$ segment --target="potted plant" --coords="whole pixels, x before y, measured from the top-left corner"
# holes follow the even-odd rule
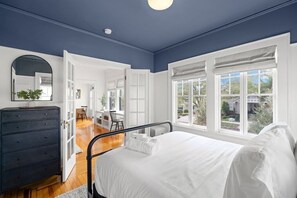
[[[32,105],[32,101],[38,100],[42,94],[42,90],[40,89],[33,90],[29,89],[27,91],[23,90],[22,89],[19,93],[18,91],[17,94],[18,98],[24,98],[22,99],[30,101],[28,103],[28,107],[31,107]]]

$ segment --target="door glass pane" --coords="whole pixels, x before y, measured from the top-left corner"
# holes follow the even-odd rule
[[[143,99],[139,99],[138,102],[138,112],[145,112],[145,100]]]
[[[137,112],[137,99],[131,99],[129,103],[130,107],[130,111],[133,112]]]
[[[131,99],[136,99],[138,94],[137,86],[130,86],[129,89],[130,90],[129,93]]]
[[[140,99],[144,99],[145,97],[145,86],[139,86],[138,89],[138,98]]]
[[[67,160],[69,160],[71,156],[71,144],[70,140],[67,144]]]
[[[129,116],[129,123],[131,127],[134,126],[138,125],[137,124],[137,120],[138,122],[137,117],[137,113],[134,113],[130,112],[128,116]]]
[[[222,96],[221,99],[221,128],[224,129],[232,130],[236,131],[240,131],[240,97],[238,96]]]
[[[72,123],[68,122],[67,127],[67,140],[69,140],[70,139],[72,135],[72,130],[71,132],[72,129],[71,124]]]
[[[145,86],[146,84],[146,74],[139,74],[139,85],[141,86]]]
[[[130,76],[131,80],[130,78],[130,85],[138,85],[138,74],[133,74],[133,72]]]
[[[138,113],[138,125],[142,125],[145,124],[145,113]]]
[[[70,126],[71,127],[70,134],[72,138],[74,134],[74,128],[75,124],[74,126],[74,120],[71,120],[70,123],[71,123]]]

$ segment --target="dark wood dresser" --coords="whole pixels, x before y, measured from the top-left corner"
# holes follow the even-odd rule
[[[1,124],[0,129],[0,160],[1,164],[0,179],[0,194],[8,190],[19,187],[44,179],[53,175],[57,175],[61,174],[60,151],[60,109],[57,107],[35,107],[33,108],[5,108],[0,111],[0,120]]]

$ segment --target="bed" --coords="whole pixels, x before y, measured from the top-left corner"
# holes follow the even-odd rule
[[[208,138],[179,131],[172,131],[172,124],[167,122],[146,125],[100,135],[94,138],[90,144],[88,150],[88,197],[126,198],[181,198],[204,197],[208,198],[231,197],[244,197],[244,193],[248,198],[252,193],[254,197],[279,197],[286,196],[287,198],[296,197],[297,187],[286,195],[282,192],[277,196],[270,196],[271,193],[268,185],[263,185],[264,182],[259,179],[255,182],[253,177],[250,181],[246,180],[246,174],[252,175],[254,173],[248,173],[249,165],[245,168],[243,176],[238,173],[241,168],[236,162],[243,163],[249,150],[240,145]],[[157,153],[153,155],[148,155],[122,147],[106,152],[92,155],[91,150],[93,144],[99,139],[111,135],[122,133],[126,133],[145,128],[162,124],[168,124],[171,132],[157,137],[159,147]],[[295,159],[294,158],[295,167],[289,167],[293,170],[288,181],[297,184],[297,168]],[[94,169],[95,181],[92,186],[91,173],[91,159],[99,155],[101,155],[96,161]],[[241,189],[245,189],[243,193],[238,189],[234,191],[234,187]],[[243,185],[239,177],[245,177]],[[283,187],[283,191],[287,194],[287,187]],[[251,186],[253,190],[241,186]],[[296,179],[291,179],[292,173]],[[239,155],[240,152],[244,152],[244,155]],[[255,149],[255,144],[250,146]],[[262,172],[259,177],[263,176],[263,170]],[[256,162],[253,166],[258,166]],[[255,190],[259,194],[254,194]],[[286,174],[286,171],[280,174]],[[260,142],[264,142],[261,138]]]

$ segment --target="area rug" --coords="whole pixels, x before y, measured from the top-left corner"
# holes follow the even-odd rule
[[[77,154],[82,153],[82,150],[76,143],[75,148],[75,153]]]
[[[83,185],[73,190],[60,195],[55,198],[87,198],[87,185]]]

